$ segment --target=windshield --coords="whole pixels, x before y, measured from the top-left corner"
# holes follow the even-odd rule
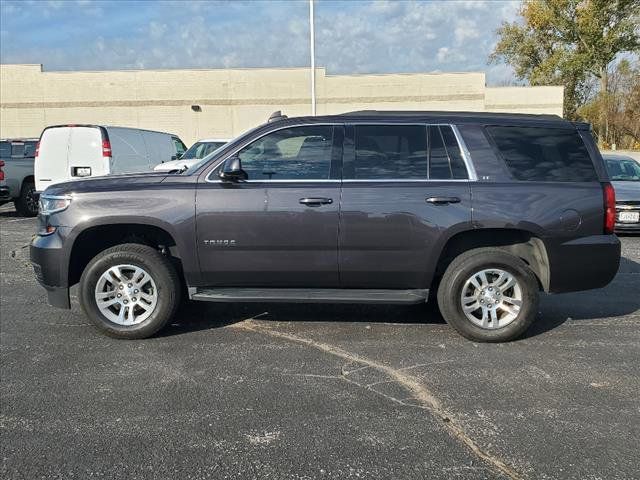
[[[188,149],[180,158],[183,159],[201,159],[213,152],[226,143],[221,141],[219,142],[197,142]]]
[[[221,148],[213,151],[182,173],[186,174],[190,174],[196,171],[210,160],[217,154],[219,150],[229,151],[230,150],[240,143],[245,140],[247,136],[252,134],[257,130],[263,127],[265,125],[261,125],[252,129],[251,129],[223,145]]]
[[[623,158],[610,159],[610,158],[605,160],[607,170],[611,180],[616,181],[640,181],[640,164],[630,158],[627,159]]]

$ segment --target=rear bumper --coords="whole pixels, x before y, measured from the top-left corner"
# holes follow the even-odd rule
[[[560,293],[601,288],[610,283],[617,273],[620,261],[621,245],[619,239],[614,235],[594,235],[556,244],[550,248],[547,245],[550,267],[550,278],[549,293]]]
[[[59,308],[70,309],[69,289],[67,283],[67,279],[66,270],[63,266],[63,253],[62,242],[57,232],[51,235],[45,236],[36,235],[33,239],[30,248],[30,258],[37,281],[47,290],[49,304]]]
[[[616,223],[615,226],[615,232],[618,233],[623,233],[640,232],[640,223]]]

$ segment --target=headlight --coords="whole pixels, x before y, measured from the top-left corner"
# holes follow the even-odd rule
[[[68,196],[59,196],[41,195],[39,203],[40,209],[40,213],[43,215],[48,215],[65,210],[70,205],[72,197]]]

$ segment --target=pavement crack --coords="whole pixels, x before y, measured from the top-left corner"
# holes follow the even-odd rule
[[[374,389],[367,385],[360,384],[348,378],[343,366],[341,373],[344,380],[357,386],[373,392],[395,403],[412,408],[422,408],[441,420],[446,431],[465,446],[477,457],[490,465],[496,470],[513,480],[521,480],[523,476],[495,455],[485,450],[478,445],[465,430],[461,422],[455,419],[453,415],[444,408],[435,396],[414,377],[400,370],[368,358],[347,351],[339,347],[289,333],[278,331],[260,324],[251,317],[230,327],[262,334],[307,346],[338,357],[353,363],[357,363],[365,367],[374,369],[388,376],[391,380],[410,392],[412,399],[418,403],[409,403]]]

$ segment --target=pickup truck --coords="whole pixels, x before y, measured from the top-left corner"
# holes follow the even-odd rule
[[[38,139],[10,139],[0,141],[0,205],[12,201],[18,213],[23,216],[36,216],[38,212],[38,199],[35,193],[34,172],[34,160],[36,147]]]
[[[31,243],[31,259],[37,279],[47,289],[50,304],[70,309],[69,287],[79,282],[78,297],[85,314],[106,334],[121,338],[145,338],[163,328],[176,312],[181,296],[200,301],[229,302],[304,302],[416,304],[436,300],[445,320],[462,335],[475,341],[494,342],[516,339],[538,318],[538,292],[559,293],[604,287],[615,277],[620,261],[620,243],[615,234],[615,193],[588,124],[570,122],[555,116],[457,112],[357,112],[339,115],[295,118],[279,116],[226,144],[180,174],[155,173],[103,177],[52,185],[42,193],[37,231]]]

